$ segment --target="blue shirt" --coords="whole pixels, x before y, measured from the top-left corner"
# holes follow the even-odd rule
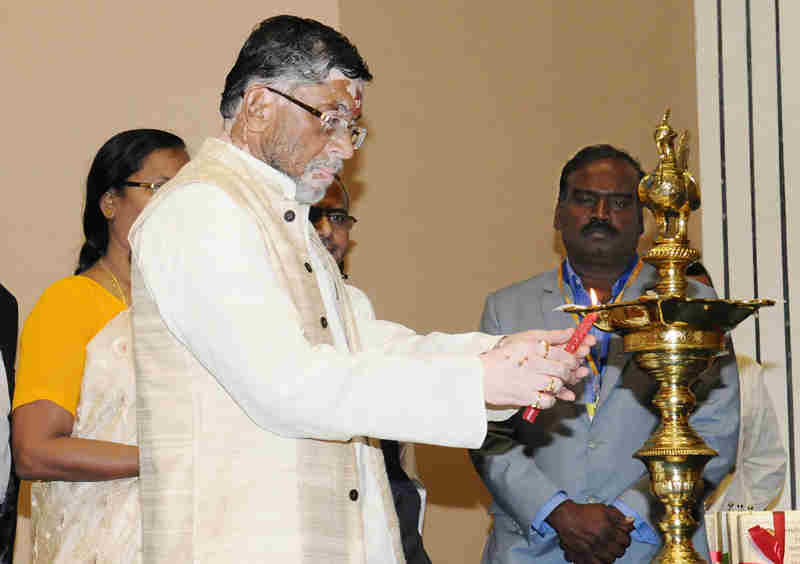
[[[585,382],[585,396],[587,404],[595,402],[593,379],[598,378],[597,387],[598,391],[602,381],[602,377],[606,364],[611,333],[592,327],[590,333],[596,337],[597,343],[591,350],[592,357],[597,367],[599,374],[593,374]],[[591,305],[591,299],[580,278],[575,272],[567,258],[562,264],[562,275],[565,285],[569,288],[573,302],[577,305]],[[639,260],[638,256],[634,256],[631,262],[612,288],[611,302],[615,301],[623,291]]]
[[[611,333],[592,327],[590,333],[596,337],[597,343],[592,349],[591,353],[599,373],[586,380],[585,385],[585,398],[587,403],[596,402],[594,378],[598,378],[596,389],[600,388],[603,373],[606,367]],[[611,505],[627,516],[634,518],[634,529],[630,535],[633,540],[650,544],[660,544],[660,538],[650,525],[639,515],[628,506],[619,500],[615,500]],[[555,531],[545,520],[556,507],[570,498],[566,491],[558,491],[537,512],[531,525],[532,529],[542,537],[554,535]],[[580,278],[576,273],[567,259],[562,264],[562,276],[565,284],[571,292],[573,301],[576,305],[591,305],[591,299]],[[623,291],[639,260],[635,255],[630,264],[612,287],[611,302],[615,301]]]

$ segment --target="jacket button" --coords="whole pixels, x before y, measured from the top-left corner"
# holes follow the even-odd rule
[[[321,326],[324,328],[327,328],[328,326],[328,322],[325,316],[322,316],[320,319]]]
[[[304,265],[307,271],[310,273],[312,272],[312,266],[307,262],[305,262]]]
[[[284,217],[285,221],[290,222],[292,222],[295,218],[295,213],[293,210],[289,210],[285,212]]]
[[[352,488],[349,492],[349,496],[350,500],[355,501],[357,501],[359,494],[357,490]]]

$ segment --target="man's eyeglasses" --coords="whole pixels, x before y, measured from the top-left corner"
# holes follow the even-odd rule
[[[348,214],[346,210],[337,208],[322,208],[314,206],[310,206],[309,211],[309,221],[316,227],[324,216],[329,220],[333,227],[345,229],[349,231],[357,221],[356,218]]]
[[[167,182],[166,180],[154,183],[150,183],[131,181],[126,180],[121,182],[121,186],[128,187],[139,187],[144,188],[153,193],[163,186]]]
[[[367,133],[366,129],[355,124],[337,115],[332,111],[328,111],[322,112],[314,107],[304,103],[291,96],[273,88],[266,86],[267,90],[279,95],[312,114],[320,119],[321,125],[323,130],[327,135],[331,136],[336,132],[347,132],[354,150],[359,148],[363,143]]]

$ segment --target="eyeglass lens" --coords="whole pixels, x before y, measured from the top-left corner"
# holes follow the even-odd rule
[[[342,211],[325,209],[314,206],[310,206],[309,211],[309,221],[316,226],[321,220],[323,216],[328,218],[328,219],[334,226],[350,229],[356,220],[355,218]]]

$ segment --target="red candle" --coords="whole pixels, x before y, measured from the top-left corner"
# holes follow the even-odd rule
[[[581,323],[575,331],[565,347],[565,350],[569,353],[574,353],[578,348],[585,338],[600,315],[597,313],[590,313],[585,315]]]
[[[595,322],[599,318],[599,313],[587,313],[564,348],[567,353],[574,353],[583,341]],[[528,406],[525,410],[522,417],[526,421],[530,423],[534,422],[540,410],[532,406]],[[592,288],[590,292],[592,303],[595,306],[597,302],[596,294]]]

